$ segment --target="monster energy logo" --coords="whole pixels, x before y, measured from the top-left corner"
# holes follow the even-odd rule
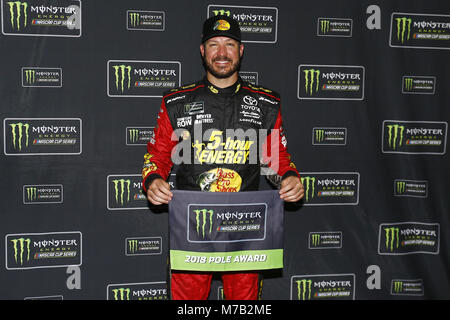
[[[319,82],[320,70],[311,69],[307,69],[302,71],[305,73],[305,92],[312,96],[313,92],[313,88],[315,82],[315,92],[317,92],[319,87]]]
[[[407,91],[411,91],[413,88],[413,79],[411,78],[405,78],[405,90]]]
[[[401,292],[402,292],[403,286],[403,282],[401,281],[394,281],[394,292],[398,293]]]
[[[130,12],[130,20],[131,26],[136,27],[139,23],[140,14],[135,12]]]
[[[201,224],[202,234],[202,238],[205,238],[205,229],[207,222],[207,217],[209,214],[209,221],[210,225],[209,229],[209,233],[210,235],[212,231],[213,219],[214,210],[200,209],[194,211],[196,219],[196,229],[197,235],[201,236],[200,235],[200,226]],[[200,215],[202,219],[202,221],[200,221],[200,220]]]
[[[27,25],[27,10],[28,6],[27,2],[23,2],[17,1],[13,2],[11,1],[6,3],[9,5],[11,20],[10,20],[13,30],[16,26],[18,31],[19,29],[20,31],[20,25],[21,11],[22,7],[24,12],[23,21],[24,27],[28,26]],[[13,22],[16,21],[15,23]]]
[[[304,280],[298,280],[296,281],[297,285],[297,294],[298,300],[310,300],[311,298],[311,290],[312,280],[302,279]]]
[[[27,83],[31,84],[35,82],[35,75],[36,71],[34,70],[25,70],[26,80]]]
[[[397,193],[400,194],[404,193],[405,191],[406,186],[406,182],[402,181],[397,181],[396,183]]]
[[[27,194],[27,198],[29,201],[36,200],[37,196],[37,188],[35,187],[28,187],[26,188]]]
[[[315,136],[316,142],[323,142],[324,138],[324,130],[322,129],[316,129],[315,132]]]
[[[301,180],[302,183],[305,187],[305,198],[306,202],[307,202],[314,197],[314,187],[316,179],[313,177],[305,176],[307,177],[302,177]],[[310,194],[311,196],[311,197],[309,196]]]
[[[134,253],[137,252],[138,248],[138,240],[128,240],[128,244],[130,253]]]
[[[403,137],[403,133],[405,128],[406,127],[395,124],[396,125],[387,125],[388,129],[388,141],[389,147],[395,150],[396,149],[396,145],[397,137],[399,137],[399,140],[398,147],[402,146]]]
[[[22,148],[23,129],[25,129],[25,146],[28,147],[29,131],[29,124],[25,123],[14,123],[10,124],[12,132],[14,149],[16,149],[16,140],[19,150],[23,149]],[[17,128],[18,133],[16,133],[16,126]]]
[[[401,18],[396,18],[397,24],[397,40],[402,42],[400,43],[404,43],[405,39],[405,32],[406,34],[406,40],[410,40],[410,35],[412,19],[410,18],[403,17]]]
[[[324,34],[328,33],[330,24],[330,21],[328,20],[321,20],[320,22],[321,30],[322,34]]]
[[[221,9],[222,10],[213,10],[213,12],[215,16],[219,15],[223,15],[230,16],[230,11]]]
[[[120,203],[123,207],[124,204],[124,200],[125,186],[126,184],[127,196],[127,202],[131,201],[130,200],[130,187],[131,181],[127,179],[128,180],[122,179],[118,179],[120,180],[111,180],[114,184],[115,193],[115,197],[116,203],[119,203],[119,194],[120,196]],[[120,193],[119,191],[120,188]]]
[[[118,288],[116,289],[112,289],[112,291],[114,295],[114,300],[130,300],[130,294],[131,290],[128,288]]]
[[[314,246],[318,246],[320,243],[321,235],[319,234],[313,234],[311,235],[312,241],[312,245]]]
[[[129,129],[130,142],[137,142],[138,138],[138,134],[139,130],[137,129]]]
[[[394,242],[395,244],[395,248],[398,248],[399,246],[399,228],[392,227],[390,228],[384,228],[385,232],[386,240],[386,249],[390,249],[390,251],[393,251],[394,249]]]
[[[128,84],[127,88],[130,89],[131,81],[131,72],[132,68],[131,66],[123,65],[113,65],[112,67],[114,68],[115,72],[115,79],[116,89],[119,90],[119,80],[120,82],[120,86],[122,93],[124,90],[124,86],[125,78],[128,77]],[[127,73],[126,75],[126,71],[127,69]],[[120,75],[119,73],[120,70]]]
[[[27,239],[23,238],[18,238],[20,239],[14,239],[10,241],[13,243],[14,250],[14,254],[15,262],[18,263],[18,259],[20,256],[20,264],[23,265],[24,261],[24,252],[26,247],[27,253],[27,261],[29,261],[30,255],[30,245],[31,241],[28,237]]]

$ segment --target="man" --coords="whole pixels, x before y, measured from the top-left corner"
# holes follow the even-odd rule
[[[205,20],[203,27],[203,33],[200,51],[206,71],[206,77],[200,81],[171,90],[164,95],[153,140],[148,145],[148,153],[144,156],[143,181],[144,189],[150,202],[156,205],[167,204],[172,198],[170,187],[166,181],[173,165],[172,156],[177,154],[177,144],[187,140],[192,148],[187,156],[188,161],[181,163],[176,173],[176,185],[178,189],[218,192],[252,191],[258,189],[261,166],[269,167],[281,181],[279,193],[283,201],[294,202],[298,201],[304,196],[304,189],[299,174],[287,153],[286,140],[282,128],[279,95],[269,89],[253,86],[243,81],[238,74],[244,48],[238,23],[227,16],[216,16]],[[173,299],[208,299],[212,274],[203,272],[171,271],[171,293]],[[222,274],[224,294],[226,299],[258,299],[259,273],[249,272],[228,272]],[[241,129],[247,133],[267,131],[269,133],[262,139],[255,135],[241,139],[225,134],[230,129]],[[255,161],[254,155],[260,151],[260,161]]]

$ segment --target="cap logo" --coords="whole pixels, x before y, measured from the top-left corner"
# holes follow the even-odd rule
[[[231,11],[222,9],[220,10],[213,10],[213,12],[215,16],[219,15],[223,15],[230,16],[230,12]]]
[[[227,21],[223,20],[217,20],[213,28],[213,30],[216,30],[225,31],[230,29],[230,25]]]

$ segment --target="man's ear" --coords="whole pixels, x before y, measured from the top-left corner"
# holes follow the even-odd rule
[[[205,49],[203,44],[201,44],[200,47],[200,52],[202,57],[204,57],[204,51]]]
[[[240,49],[240,56],[242,57],[243,56],[244,48],[244,44],[241,43],[240,46],[239,51]]]

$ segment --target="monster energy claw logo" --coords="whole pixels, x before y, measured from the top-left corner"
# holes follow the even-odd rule
[[[311,298],[311,290],[312,280],[302,279],[304,280],[298,280],[296,281],[297,285],[297,294],[298,300],[310,300]]]
[[[128,288],[118,288],[116,289],[112,289],[112,291],[114,295],[114,300],[130,300],[130,296],[131,290]]]
[[[402,181],[397,181],[396,183],[397,193],[400,194],[404,193],[405,191],[406,186],[406,182]]]
[[[31,84],[35,83],[35,75],[36,71],[34,70],[25,70],[26,80],[27,83]]]
[[[322,20],[320,21],[321,29],[322,34],[324,34],[328,33],[330,24],[330,21],[328,20]]]
[[[230,11],[227,10],[227,11],[223,9],[219,10],[213,10],[213,12],[215,16],[219,15],[223,15],[230,16]]]
[[[405,78],[405,90],[407,91],[411,91],[413,88],[413,79],[411,78]]]
[[[394,249],[394,242],[395,244],[395,248],[398,248],[399,246],[399,228],[392,227],[390,228],[384,228],[385,232],[386,241],[385,246],[386,244],[386,249],[390,249],[391,253]]]
[[[138,129],[129,129],[130,142],[135,143],[133,142],[137,142],[138,138]]]
[[[322,129],[315,129],[315,134],[316,142],[323,142],[324,138],[324,130]]]
[[[10,124],[12,132],[13,142],[14,149],[16,149],[16,142],[17,140],[17,145],[20,151],[21,149],[22,151],[22,140],[24,132],[22,131],[25,131],[25,146],[28,147],[29,131],[29,124],[25,123],[12,123]],[[17,134],[16,131],[16,127],[17,129]]]
[[[134,253],[137,252],[138,248],[138,240],[128,240],[128,244],[130,253]]]
[[[311,235],[312,239],[312,245],[314,246],[318,246],[320,244],[320,240],[321,236],[320,234],[313,234]]]
[[[210,225],[209,230],[209,235],[212,232],[213,218],[214,211],[212,210],[202,209],[194,210],[194,211],[196,219],[196,229],[197,235],[201,236],[200,235],[200,225],[201,223],[202,233],[202,238],[205,238],[205,229],[207,222],[207,217],[209,214],[209,221]],[[202,221],[200,221],[200,216],[202,217]]]
[[[18,263],[18,258],[20,258],[20,264],[23,265],[24,261],[24,255],[25,249],[27,252],[26,258],[28,262],[30,258],[30,245],[31,241],[28,237],[27,239],[23,238],[18,238],[20,239],[12,239],[11,241],[13,244],[14,250],[14,254],[15,262]]]
[[[319,87],[319,82],[320,70],[312,69],[302,70],[305,74],[305,92],[310,95],[314,94],[313,93],[313,89],[314,85],[315,82],[315,92],[317,92]]]
[[[314,193],[315,177],[311,177],[307,176],[306,177],[302,177],[301,180],[302,184],[305,186],[305,201],[307,202],[314,197]]]
[[[406,127],[395,124],[396,125],[387,125],[388,131],[388,141],[389,147],[395,150],[397,146],[396,144],[397,140],[397,138],[399,138],[398,142],[398,147],[402,146],[403,137],[403,133],[405,128]]]
[[[120,88],[123,93],[124,90],[124,86],[125,78],[128,77],[128,79],[127,88],[130,89],[131,83],[131,72],[132,68],[131,66],[123,65],[113,65],[112,67],[114,68],[115,72],[115,80],[116,88],[119,92],[119,80],[120,82]],[[127,69],[127,74],[126,72]]]
[[[35,187],[28,187],[26,188],[27,194],[27,198],[29,201],[36,200],[37,198],[37,188]]]
[[[127,179],[128,180],[122,179],[118,179],[120,180],[111,180],[114,184],[115,194],[115,198],[117,205],[119,202],[119,195],[120,193],[120,203],[123,207],[124,204],[124,200],[125,186],[126,184],[127,196],[127,202],[131,201],[130,200],[130,187],[131,181]],[[119,188],[120,188],[120,192],[119,193]]]
[[[401,18],[396,18],[397,24],[397,40],[402,42],[400,43],[404,43],[405,39],[405,35],[407,40],[411,39],[410,38],[411,27],[412,19],[410,18],[403,17]]]
[[[15,2],[11,1],[6,3],[9,5],[9,10],[11,18],[10,20],[12,28],[17,28],[18,32],[20,29],[20,23],[22,15],[21,12],[23,7],[23,27],[27,27],[27,13],[28,3],[26,2],[14,1]]]
[[[130,12],[130,20],[131,26],[136,27],[139,23],[140,14],[135,12]]]
[[[394,292],[398,293],[401,292],[402,292],[403,286],[403,282],[401,281],[394,281]]]

